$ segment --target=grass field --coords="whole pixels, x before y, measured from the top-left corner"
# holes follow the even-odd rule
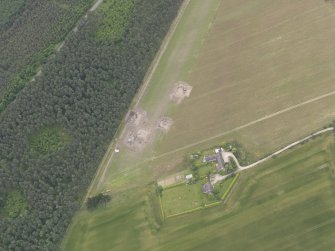
[[[168,216],[184,212],[185,211],[204,206],[204,205],[209,204],[213,202],[207,195],[202,193],[200,184],[193,184],[191,185],[183,184],[181,185],[166,189],[163,192],[162,199],[162,203],[164,211],[165,216]]]
[[[332,133],[317,138],[255,168],[241,173],[239,180],[225,204],[174,218],[167,219],[162,225],[158,219],[159,209],[154,195],[148,200],[148,192],[141,190],[133,190],[129,193],[119,194],[109,207],[92,213],[83,212],[77,217],[73,226],[73,233],[65,246],[64,250],[146,250],[205,250],[209,248],[215,250],[331,250],[335,244],[335,171],[335,152],[334,139]]]

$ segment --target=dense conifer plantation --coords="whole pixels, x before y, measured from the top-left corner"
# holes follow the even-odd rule
[[[88,19],[80,25],[79,30],[69,36],[62,50],[49,60],[44,67],[42,75],[37,78],[35,82],[27,84],[14,101],[9,104],[0,116],[0,250],[57,250],[60,242],[73,215],[79,207],[82,199],[101,159],[121,120],[125,114],[133,97],[142,81],[147,70],[183,0],[124,0],[130,3],[117,6],[117,1],[107,0],[99,10],[88,15]],[[124,5],[126,9],[115,33],[104,34],[104,32],[114,28],[110,13],[115,10],[119,15]],[[17,214],[7,214],[11,204]],[[71,1],[63,0],[64,4]]]
[[[0,110],[1,113],[11,101],[13,101],[18,94],[39,70],[41,66],[45,63],[48,57],[54,53],[71,29],[73,29],[78,21],[93,4],[94,0],[48,0],[44,1],[36,0],[1,0],[0,5]]]

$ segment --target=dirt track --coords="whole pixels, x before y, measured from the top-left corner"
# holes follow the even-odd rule
[[[325,129],[324,129],[314,133],[304,138],[294,142],[287,146],[277,151],[262,159],[247,166],[240,166],[239,162],[233,153],[225,153],[230,156],[229,157],[233,158],[238,167],[238,168],[235,172],[235,173],[239,172],[255,167],[260,164],[290,149],[295,146],[300,144],[316,136],[324,133],[329,132],[334,130],[334,127],[330,127]],[[219,175],[215,175],[212,182],[213,185],[218,182],[225,179],[230,176],[232,175],[230,173],[229,175],[225,175],[223,176]]]
[[[333,91],[328,93],[311,99],[295,105],[289,107],[274,113],[268,115],[240,126],[236,127],[232,129],[213,136],[184,146],[162,154],[155,157],[151,159],[158,159],[175,153],[184,150],[201,144],[218,138],[234,132],[239,131],[243,129],[256,124],[274,117],[285,113],[303,106],[317,101],[325,98],[331,96],[335,95],[335,91]]]

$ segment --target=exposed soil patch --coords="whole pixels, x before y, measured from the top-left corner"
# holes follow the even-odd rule
[[[152,130],[149,128],[138,128],[140,129],[130,130],[127,135],[124,144],[125,142],[126,146],[132,150],[136,151],[140,151],[141,150],[150,142]]]
[[[171,118],[167,117],[161,117],[158,122],[157,127],[159,129],[163,130],[165,132],[169,131],[169,130],[171,127],[173,123],[173,120]]]
[[[130,126],[134,126],[136,127],[141,125],[145,125],[148,121],[147,112],[141,109],[135,109],[137,110],[130,111],[128,116],[127,119],[127,124]]]
[[[190,96],[191,92],[193,87],[185,82],[180,81],[176,83],[175,86],[170,94],[170,99],[178,104],[185,98]]]
[[[127,132],[126,136],[123,141],[126,146],[130,149],[135,151],[139,151],[143,149],[149,142],[152,138],[153,130],[149,124],[148,117],[146,111],[145,111],[141,109],[135,109],[137,110],[130,111],[127,118]]]
[[[184,176],[182,175],[178,175],[170,177],[169,177],[165,179],[158,181],[158,185],[162,186],[163,187],[167,187],[173,185],[177,183],[179,183],[185,180]]]

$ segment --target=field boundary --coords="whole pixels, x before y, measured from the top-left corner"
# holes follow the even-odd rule
[[[161,216],[162,221],[164,221],[165,217],[165,216],[163,208],[161,197],[161,195],[158,195],[159,199],[160,206]]]
[[[186,183],[183,181],[181,182],[180,182],[164,187],[162,188],[165,190],[166,190],[180,186]]]
[[[220,199],[220,200],[209,204],[205,204],[204,206],[197,207],[192,209],[186,210],[182,212],[170,215],[167,215],[165,218],[164,207],[161,198],[161,196],[159,196],[160,207],[161,211],[162,218],[163,220],[179,216],[191,213],[205,209],[206,209],[217,206],[223,203],[227,196],[231,191],[240,175],[240,173],[238,173],[233,179],[229,186]],[[178,186],[182,185],[182,182],[181,184],[175,185],[170,186],[169,188],[177,187]]]
[[[187,214],[201,210],[209,208],[216,206],[217,206],[222,203],[220,202],[222,201],[216,201],[218,202],[209,203],[211,204],[206,204],[203,206],[188,210],[184,211],[180,213],[170,215],[166,216],[166,219],[179,216]]]
[[[232,189],[240,175],[240,173],[238,173],[233,179],[233,181],[232,181],[227,189],[223,195],[222,194],[221,201],[222,201],[226,200],[225,199]]]

